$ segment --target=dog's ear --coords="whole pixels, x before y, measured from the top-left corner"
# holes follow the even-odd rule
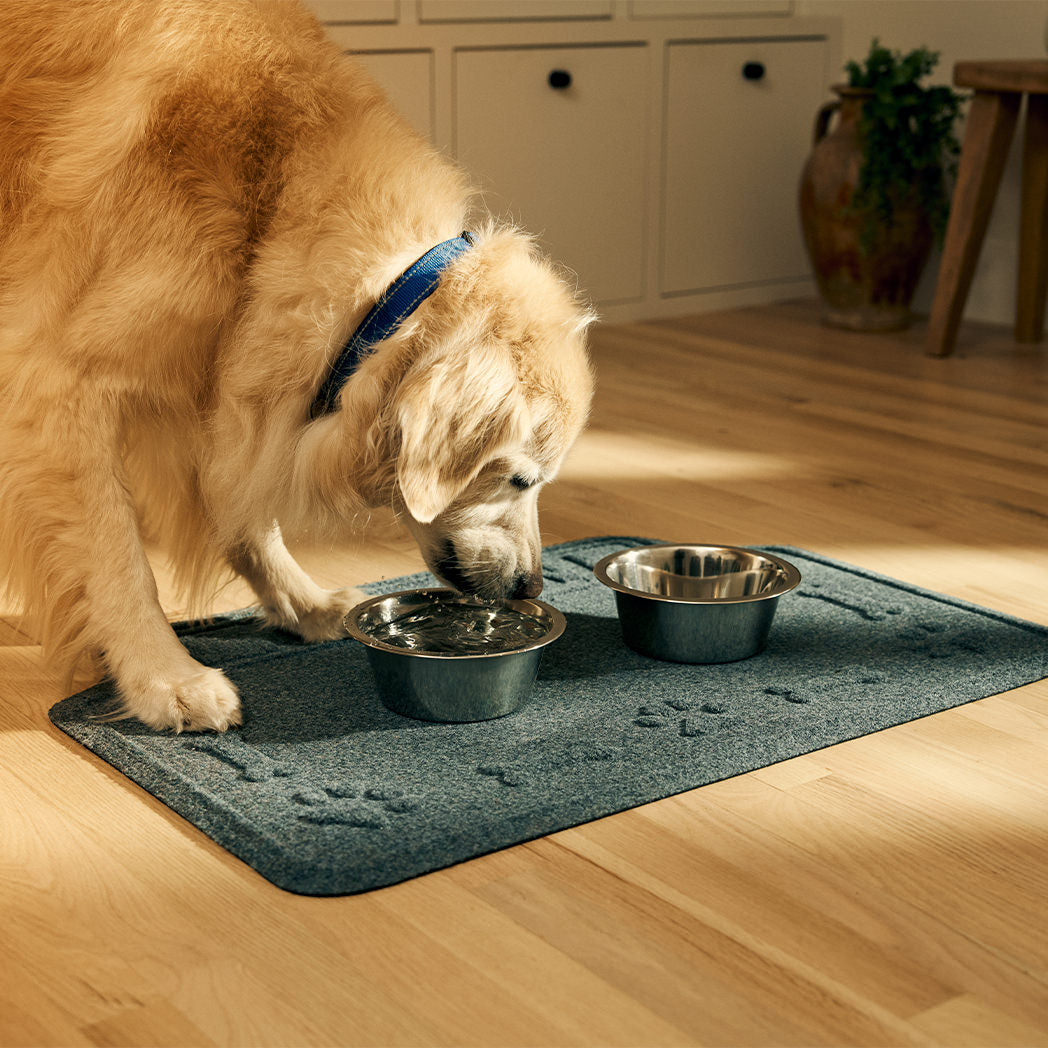
[[[465,365],[450,358],[433,362],[424,367],[416,366],[397,390],[397,417],[400,433],[400,447],[397,462],[397,478],[403,502],[413,518],[424,525],[440,515],[477,475],[485,464],[525,438],[529,414],[509,356],[492,351],[486,354],[474,352],[473,358]]]

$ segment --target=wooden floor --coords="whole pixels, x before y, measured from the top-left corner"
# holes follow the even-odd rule
[[[1048,681],[653,804],[371,894],[339,899],[302,899],[273,887],[127,780],[50,728],[45,711],[60,696],[43,676],[38,654],[9,615],[0,624],[0,1039],[2,1045],[1048,1045]],[[792,543],[1048,625],[1048,351],[1018,347],[1000,330],[965,325],[953,359],[924,358],[921,327],[893,336],[850,335],[821,328],[808,302],[597,330],[593,342],[600,384],[591,426],[558,482],[542,495],[546,542],[610,533],[729,543]],[[301,553],[319,579],[350,584],[417,569],[421,562],[408,537],[378,517],[357,548]],[[244,603],[245,593],[231,588],[222,606]]]

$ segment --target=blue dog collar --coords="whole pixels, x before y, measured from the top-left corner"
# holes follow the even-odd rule
[[[393,334],[418,305],[434,292],[446,267],[456,258],[474,246],[475,242],[470,233],[464,231],[461,236],[442,242],[427,252],[415,262],[390,285],[344,345],[310,407],[310,419],[316,419],[333,411],[338,395],[369,349]]]

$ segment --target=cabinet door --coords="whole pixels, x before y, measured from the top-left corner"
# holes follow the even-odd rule
[[[649,56],[647,47],[629,46],[458,51],[455,58],[455,147],[458,157],[483,190],[489,209],[538,235],[545,250],[577,273],[581,289],[595,302],[627,301],[642,296],[646,138],[644,134]]]
[[[668,44],[668,91],[664,146],[665,178],[662,223],[661,292],[665,294],[803,278],[810,275],[800,234],[797,199],[798,180],[810,149],[814,114],[825,99],[827,45],[823,39]]]
[[[413,52],[354,52],[353,57],[364,65],[386,93],[392,103],[414,128],[431,140],[433,136],[433,55],[427,51]]]

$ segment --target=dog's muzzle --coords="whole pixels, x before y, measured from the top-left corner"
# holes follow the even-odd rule
[[[522,573],[515,577],[514,589],[509,595],[511,599],[526,599],[539,597],[543,587],[543,576],[539,573]]]
[[[444,548],[435,566],[436,573],[451,586],[466,594],[478,593],[484,596],[491,596],[490,587],[484,584],[486,580],[472,578],[462,569],[454,549],[449,545]],[[541,593],[543,586],[543,578],[540,572],[519,572],[498,595],[511,599],[524,599],[535,598]]]

